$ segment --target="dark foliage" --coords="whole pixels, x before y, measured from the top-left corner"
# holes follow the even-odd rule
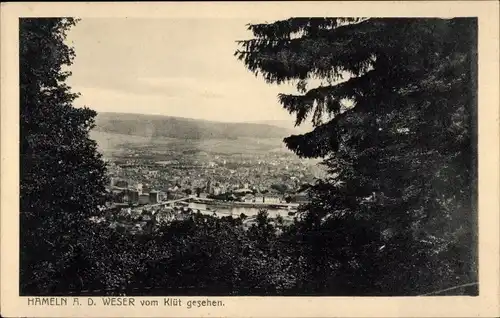
[[[92,127],[95,112],[87,108],[72,108],[72,101],[77,97],[64,82],[71,73],[63,69],[72,63],[75,52],[64,43],[65,33],[76,22],[72,19],[63,19],[20,19],[20,198],[20,231],[21,251],[20,260],[21,290],[31,291],[38,290],[49,291],[67,285],[79,284],[70,266],[79,256],[81,246],[78,238],[90,216],[97,214],[99,206],[104,198],[105,167],[96,149],[96,143],[88,138],[89,131]]]

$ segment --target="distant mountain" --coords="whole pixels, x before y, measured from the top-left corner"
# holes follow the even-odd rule
[[[136,136],[153,137],[163,137],[200,140],[205,139],[232,139],[249,137],[250,138],[283,138],[293,134],[298,134],[295,130],[264,123],[233,123],[217,122],[185,118],[155,115],[134,114],[126,113],[111,113],[103,112],[96,115],[96,126],[93,130],[102,132]]]

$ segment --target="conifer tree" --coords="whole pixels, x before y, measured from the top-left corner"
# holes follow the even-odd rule
[[[93,126],[95,111],[85,108],[76,108],[71,104],[77,96],[64,81],[72,74],[65,68],[73,63],[74,51],[65,44],[66,32],[75,24],[76,20],[69,18],[20,18],[20,60],[20,225],[20,263],[21,294],[53,293],[74,285],[81,285],[81,276],[79,258],[83,249],[81,237],[85,235],[91,235],[90,228],[85,226],[90,216],[99,213],[98,206],[103,203],[105,179],[105,166],[93,140],[89,139],[89,131]]]
[[[235,54],[251,72],[261,76],[269,83],[295,83],[299,94],[279,94],[279,103],[296,117],[296,126],[310,118],[315,128],[310,132],[285,138],[285,144],[299,156],[309,158],[323,158],[330,175],[310,188],[311,203],[305,206],[306,218],[295,227],[300,247],[309,260],[310,289],[314,291],[340,289],[339,293],[366,294],[417,294],[477,281],[476,254],[476,163],[477,53],[477,20],[467,18],[441,19],[427,18],[292,18],[285,20],[248,26],[255,38],[238,42],[241,47]],[[321,82],[320,86],[310,88],[312,80]]]

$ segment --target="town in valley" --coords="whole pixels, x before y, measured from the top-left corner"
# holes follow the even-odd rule
[[[108,166],[109,183],[106,188],[108,195],[108,201],[102,209],[106,211],[105,216],[95,221],[107,219],[112,227],[132,233],[137,233],[154,230],[154,226],[167,222],[186,219],[192,214],[199,213],[223,217],[243,217],[245,227],[249,227],[253,224],[259,211],[265,210],[277,226],[289,224],[297,214],[299,204],[308,202],[307,188],[323,171],[318,161],[301,159],[285,148],[282,141],[277,138],[253,138],[243,137],[201,140],[174,138],[149,138],[129,136],[100,131],[98,127],[94,135],[100,146]]]

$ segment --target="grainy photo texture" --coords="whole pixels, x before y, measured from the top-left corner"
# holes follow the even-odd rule
[[[293,17],[276,21],[254,21],[241,19],[27,18],[19,19],[20,117],[20,296],[76,295],[187,296],[363,296],[478,295],[477,182],[477,18],[319,18]]]

